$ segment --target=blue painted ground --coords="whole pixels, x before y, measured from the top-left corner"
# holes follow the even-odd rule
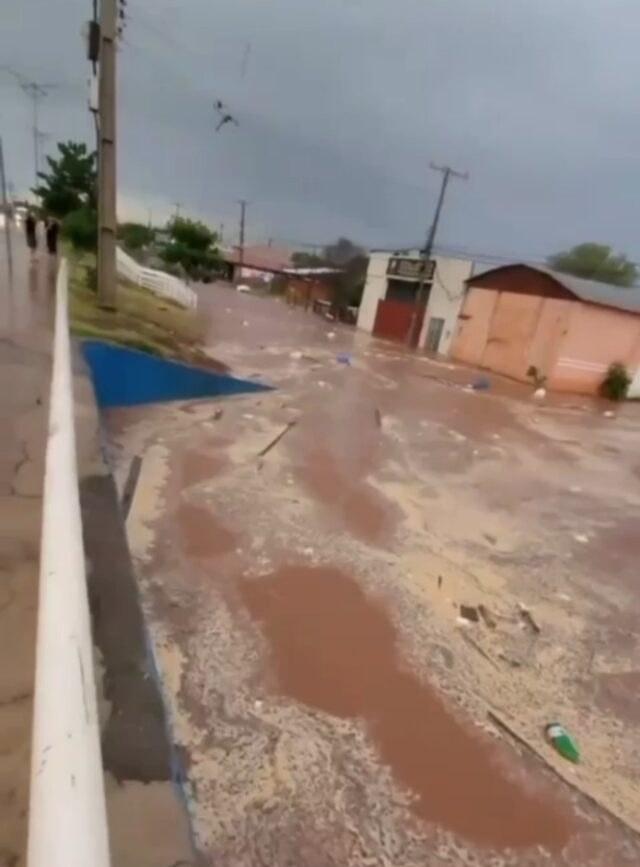
[[[97,400],[100,407],[127,406],[177,400],[225,396],[271,390],[270,386],[160,358],[140,351],[121,347],[99,341],[81,341],[82,351],[90,367]]]

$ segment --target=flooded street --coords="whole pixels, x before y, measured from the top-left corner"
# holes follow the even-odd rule
[[[639,753],[634,727],[640,717],[637,564],[640,540],[633,532],[640,514],[636,447],[640,415],[633,405],[606,419],[602,408],[571,397],[535,405],[521,387],[495,379],[489,392],[468,391],[475,372],[405,354],[402,349],[289,308],[277,301],[238,294],[228,287],[202,287],[200,301],[211,322],[207,349],[236,374],[275,386],[274,391],[234,398],[109,411],[106,422],[121,487],[135,455],[143,460],[126,527],[187,786],[196,840],[211,863],[235,865],[539,865],[632,865],[640,861]],[[575,735],[584,758],[577,767],[564,762],[544,740],[544,726],[558,720]]]

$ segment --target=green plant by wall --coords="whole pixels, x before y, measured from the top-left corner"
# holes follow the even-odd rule
[[[603,381],[600,388],[601,395],[611,400],[620,401],[626,399],[631,382],[631,377],[625,366],[621,363],[617,362],[611,364]]]

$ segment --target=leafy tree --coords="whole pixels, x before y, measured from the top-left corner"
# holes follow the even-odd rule
[[[336,276],[336,303],[340,306],[358,306],[362,298],[369,262],[368,256],[361,252],[350,259]]]
[[[575,246],[571,250],[554,255],[548,259],[549,266],[558,271],[587,279],[599,281],[619,286],[629,287],[634,285],[638,275],[636,265],[627,259],[625,255],[615,253],[609,246],[595,243],[585,243]]]
[[[153,242],[155,235],[154,230],[149,226],[134,222],[126,222],[118,225],[117,235],[127,249],[134,251],[139,250]]]
[[[180,265],[188,275],[195,279],[202,277],[215,270],[221,265],[217,234],[209,229],[204,223],[186,218],[175,217],[166,225],[170,240],[159,253],[166,263],[173,265]]]
[[[97,249],[98,229],[97,213],[95,208],[91,208],[89,204],[85,204],[65,216],[62,222],[62,233],[71,243],[74,249],[84,251],[93,251]]]
[[[85,144],[70,141],[65,143],[60,141],[57,146],[59,154],[58,158],[47,156],[49,171],[37,173],[41,183],[32,190],[39,200],[42,210],[47,214],[62,219],[72,212],[86,206],[95,211],[97,198],[96,152],[90,152]]]

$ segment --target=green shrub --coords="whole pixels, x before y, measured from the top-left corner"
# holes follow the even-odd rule
[[[600,391],[603,396],[611,400],[621,401],[626,398],[631,382],[631,377],[625,366],[622,363],[616,362],[611,364],[601,385]]]

